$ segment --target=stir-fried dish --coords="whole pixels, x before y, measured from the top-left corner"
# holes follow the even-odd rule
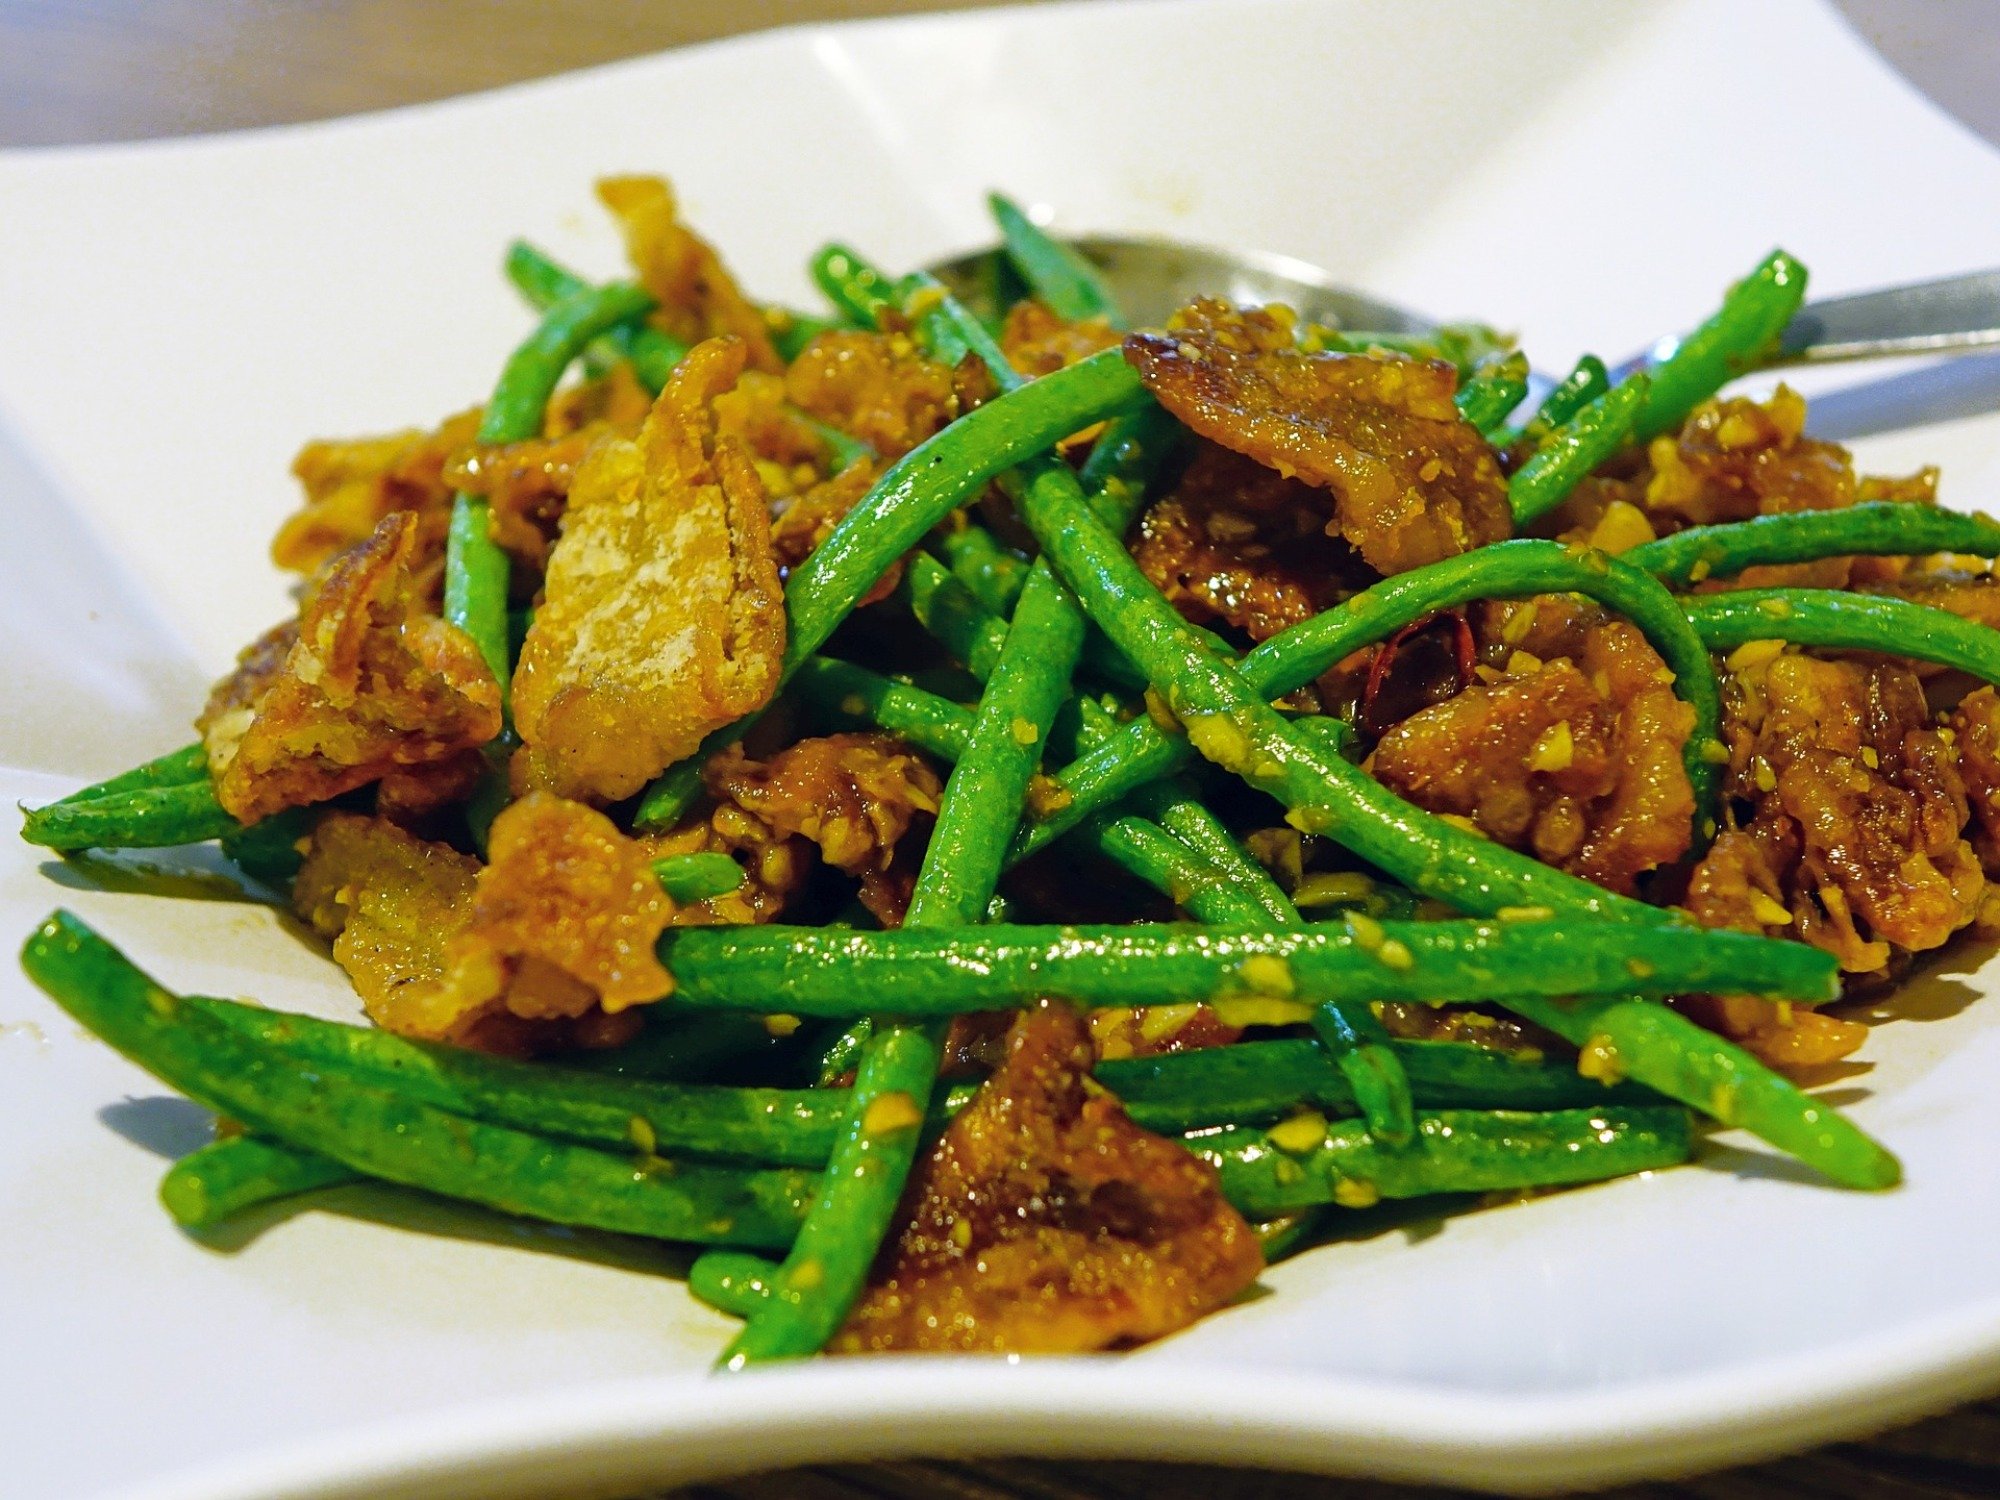
[[[540,317],[481,408],[389,436],[308,444],[273,557],[298,576],[298,611],[248,647],[199,712],[197,743],[26,815],[26,837],[58,851],[219,843],[327,943],[373,1025],[351,1026],[166,990],[66,912],[30,938],[26,968],[79,1021],[223,1120],[217,1139],[170,1169],[162,1199],[191,1228],[323,1186],[376,1178],[556,1222],[701,1244],[691,1289],[742,1322],[728,1365],[838,1350],[1101,1350],[1165,1335],[1238,1298],[1266,1265],[1386,1199],[1431,1199],[1438,1212],[1682,1163],[1701,1120],[1746,1129],[1847,1189],[1894,1186],[1895,1156],[1804,1087],[1869,1039],[1853,1011],[1962,933],[2000,928],[2000,523],[1936,506],[1936,474],[1862,477],[1783,385],[1765,401],[1719,394],[1771,348],[1803,298],[1805,269],[1775,251],[1661,362],[1616,382],[1590,357],[1536,404],[1512,341],[1473,325],[1399,336],[1304,324],[1287,309],[1198,300],[1157,328],[1130,329],[1092,266],[996,198],[1004,244],[972,299],[829,246],[812,264],[832,310],[809,316],[752,302],[655,178],[599,185],[627,240],[633,280],[593,286],[520,243],[506,267]]]

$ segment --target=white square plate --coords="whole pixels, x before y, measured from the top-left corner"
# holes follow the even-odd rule
[[[285,467],[302,439],[423,423],[479,399],[525,322],[496,269],[514,233],[605,274],[617,258],[589,182],[609,170],[664,170],[753,290],[805,300],[804,256],[834,235],[903,266],[985,240],[984,189],[1058,205],[1065,228],[1157,233],[1300,254],[1385,297],[1520,327],[1548,369],[1589,346],[1614,356],[1696,316],[1773,242],[1802,256],[1823,293],[1974,268],[1996,260],[2000,162],[1890,74],[1829,12],[1806,3],[1523,4],[1166,0],[1001,12],[774,34],[379,117],[189,142],[0,155],[0,792],[34,802],[183,741],[206,679],[288,603],[264,548],[294,498]],[[688,1300],[662,1249],[542,1228],[388,1192],[364,1192],[206,1244],[178,1234],[151,1197],[162,1159],[200,1139],[201,1118],[55,1013],[9,966],[0,993],[0,1492],[32,1497],[568,1496],[803,1460],[945,1451],[1172,1456],[1538,1488],[1712,1464],[1859,1429],[2000,1385],[2000,1177],[1991,1166],[2000,1012],[1963,955],[1916,985],[1841,1096],[1904,1157],[1909,1185],[1885,1196],[1844,1194],[1726,1143],[1694,1167],[1312,1252],[1269,1273],[1270,1294],[1121,1361],[831,1363],[725,1380],[702,1375],[729,1324]],[[126,891],[8,841],[0,853],[0,933],[22,934],[58,901],[74,906],[172,984],[351,1015],[338,973],[265,907]],[[2000,483],[2000,421],[1976,414],[1991,361],[1843,399],[1841,432],[1866,432],[1892,398],[1942,421],[1861,441],[1865,468],[1943,461],[1948,501],[1991,506]]]

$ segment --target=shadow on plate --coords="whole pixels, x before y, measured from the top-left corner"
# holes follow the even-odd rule
[[[173,1161],[211,1143],[215,1137],[215,1118],[210,1111],[188,1099],[165,1095],[123,1099],[99,1109],[98,1119],[117,1135],[165,1160]]]
[[[640,1237],[545,1223],[391,1184],[372,1182],[329,1188],[276,1201],[241,1214],[214,1228],[187,1232],[189,1238],[211,1250],[229,1254],[247,1247],[266,1229],[304,1210],[326,1211],[405,1232],[554,1254],[610,1268],[683,1279],[699,1249]]]
[[[42,862],[38,872],[54,884],[71,889],[203,901],[279,905],[274,895],[245,877],[215,847],[204,845],[169,850],[81,851]]]

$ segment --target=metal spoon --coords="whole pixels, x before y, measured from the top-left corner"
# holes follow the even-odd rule
[[[1133,324],[1156,325],[1198,295],[1221,296],[1244,304],[1285,303],[1307,320],[1351,330],[1416,333],[1436,326],[1434,319],[1344,288],[1311,263],[1280,255],[1225,251],[1164,239],[1089,236],[1064,239],[1104,273]],[[1790,324],[1768,365],[1779,366],[1897,356],[1951,354],[2000,346],[2000,270],[1991,270],[1807,303]],[[958,257],[930,268],[957,295],[976,303],[990,300],[998,249]],[[1670,335],[1615,368],[1614,378],[1670,355],[1678,340]]]

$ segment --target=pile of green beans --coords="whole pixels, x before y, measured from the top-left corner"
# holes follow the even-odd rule
[[[58,910],[26,942],[23,966],[68,1014],[145,1069],[233,1124],[167,1172],[161,1200],[191,1230],[300,1193],[379,1180],[551,1221],[708,1246],[688,1278],[696,1296],[744,1320],[725,1367],[812,1354],[835,1336],[879,1261],[915,1162],[982,1085],[939,1077],[951,1018],[1037,1006],[1208,1008],[1247,1039],[1193,1051],[1100,1060],[1093,1075],[1140,1127],[1182,1142],[1276,1253],[1306,1239],[1323,1208],[1584,1183],[1674,1165],[1694,1153],[1694,1115],[1744,1128],[1846,1187],[1891,1187],[1901,1166],[1853,1122],[1661,1001],[1715,992],[1812,1007],[1840,995],[1834,958],[1808,944],[1695,926],[1684,914],[1612,892],[1417,809],[1362,769],[1354,725],[1300,711],[1289,695],[1425,618],[1480,601],[1574,594],[1630,622],[1660,655],[1694,724],[1683,748],[1697,853],[1721,827],[1722,701],[1716,657],[1755,640],[1904,657],[2000,684],[2000,632],[1894,594],[1793,588],[1701,590],[1753,568],[1849,556],[2000,555],[2000,522],[1914,504],[1873,503],[1688,529],[1620,555],[1528,537],[1489,545],[1378,582],[1247,650],[1189,623],[1142,574],[1123,538],[1189,441],[1114,347],[1032,380],[1009,365],[991,327],[925,275],[894,278],[835,244],[810,265],[835,314],[767,313],[785,359],[825,328],[892,329],[990,396],[892,464],[788,578],[781,702],[725,727],[614,814],[640,835],[680,828],[700,797],[702,764],[756,725],[883,730],[949,768],[902,924],[880,931],[857,905],[825,925],[669,926],[656,949],[673,982],[636,1042],[603,1056],[533,1064],[164,988],[73,915]],[[1608,461],[1667,433],[1770,349],[1804,296],[1805,268],[1776,250],[1658,360],[1618,381],[1588,355],[1526,416],[1526,355],[1476,325],[1405,336],[1308,328],[1301,349],[1448,360],[1458,372],[1457,413],[1502,454],[1514,527],[1555,529],[1557,508]],[[647,321],[654,300],[632,283],[593,284],[518,241],[504,269],[540,319],[495,382],[476,440],[495,445],[536,438],[566,372],[623,367],[658,392],[688,348]],[[24,813],[24,838],[58,852],[218,841],[243,871],[282,889],[317,810],[293,807],[246,828],[221,810],[198,743]],[[457,494],[446,533],[441,612],[473,640],[505,695],[522,620],[483,500]],[[1127,325],[1097,268],[996,193],[996,279],[1067,320]],[[1107,874],[1107,899],[1171,920],[1057,924],[1012,918],[1042,898],[1011,870],[1060,841]],[[1383,1005],[1498,1006],[1563,1043],[1562,1054],[1393,1037]],[[1244,830],[1281,817],[1372,873],[1338,877],[1387,894],[1368,901],[1260,863]],[[657,857],[659,887],[677,907],[719,900],[757,873],[722,852]],[[506,796],[507,729],[456,840],[475,845]],[[822,473],[873,457],[855,436],[818,422]],[[886,619],[918,648],[893,662],[870,627]],[[892,600],[857,620],[858,603],[900,562]]]

